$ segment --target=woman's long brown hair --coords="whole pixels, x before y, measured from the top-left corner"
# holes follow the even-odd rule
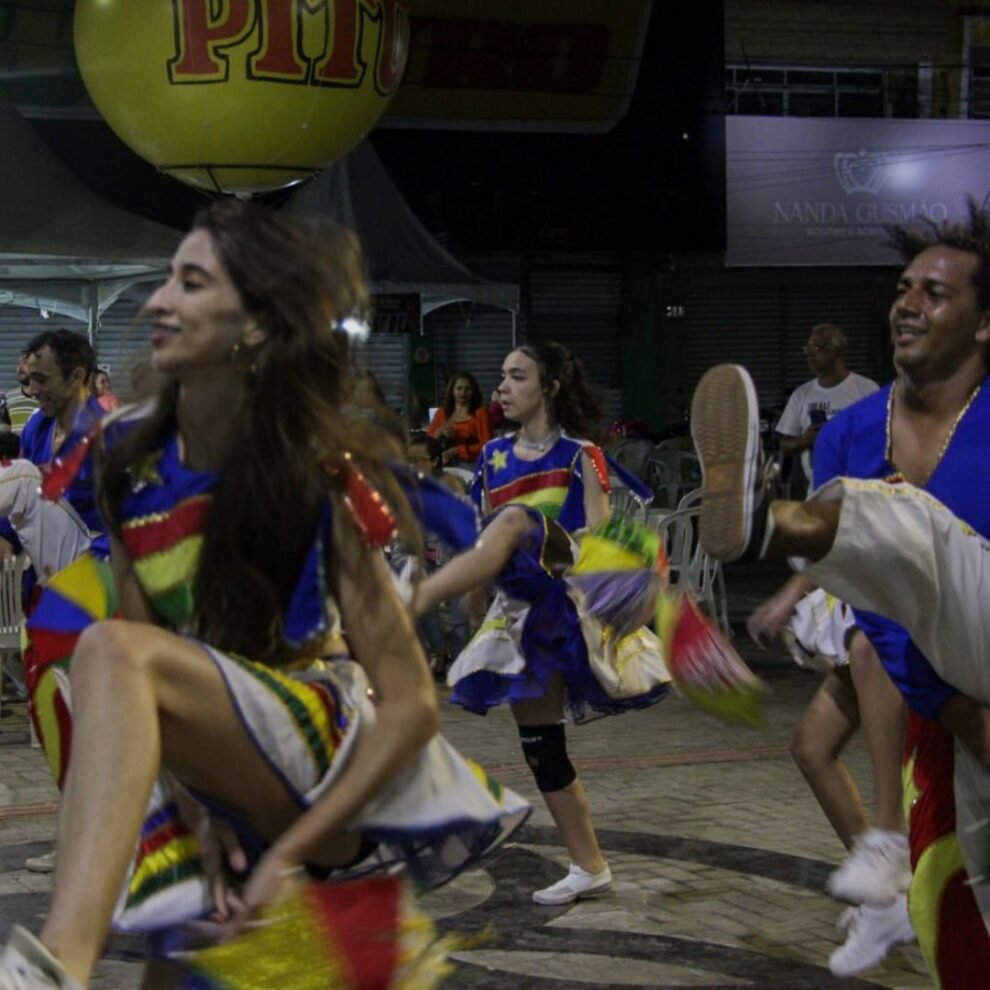
[[[454,395],[454,388],[457,382],[463,380],[468,382],[471,389],[471,394],[469,400],[469,412],[473,414],[482,404],[483,399],[480,387],[472,373],[464,371],[459,371],[448,379],[443,405],[445,415],[448,419],[452,417],[456,406]]]
[[[403,520],[408,521],[408,508],[385,461],[396,454],[395,445],[369,424],[348,414],[350,345],[336,325],[346,317],[367,312],[368,299],[359,244],[351,232],[323,221],[318,227],[287,218],[259,206],[229,200],[199,212],[192,228],[207,231],[247,310],[267,332],[267,340],[245,371],[248,392],[215,486],[194,588],[195,614],[192,633],[215,648],[275,664],[286,658],[281,622],[313,540],[328,492],[343,489],[348,454]],[[154,413],[109,453],[101,475],[101,505],[110,529],[119,534],[129,467],[142,462],[176,430],[177,383],[168,381],[159,394]]]

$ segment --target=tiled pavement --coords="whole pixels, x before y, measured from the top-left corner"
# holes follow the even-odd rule
[[[556,988],[687,987],[789,990],[850,987],[923,988],[929,985],[916,947],[897,949],[882,966],[856,980],[835,980],[825,964],[838,939],[833,925],[843,909],[821,893],[825,877],[842,850],[786,753],[787,732],[816,686],[815,677],[795,669],[781,654],[754,652],[737,636],[737,644],[771,688],[765,727],[755,731],[721,724],[676,696],[649,710],[571,730],[572,751],[592,800],[597,828],[617,882],[611,896],[565,908],[539,908],[529,901],[530,890],[556,879],[567,860],[518,753],[516,733],[506,712],[495,712],[483,720],[447,707],[443,727],[453,743],[504,781],[534,799],[537,810],[517,841],[486,870],[474,872],[427,898],[427,906],[444,928],[468,933],[494,927],[482,946],[463,953],[449,987],[547,989]],[[23,871],[23,858],[43,850],[53,831],[55,793],[38,751],[29,749],[23,710],[11,705],[0,723],[0,935],[13,919],[38,927],[51,881]],[[137,988],[139,947],[133,940],[114,939],[93,986],[100,988]],[[733,615],[740,618],[779,575],[761,572],[738,575],[729,588]],[[852,746],[848,765],[868,796],[867,764],[861,746]]]

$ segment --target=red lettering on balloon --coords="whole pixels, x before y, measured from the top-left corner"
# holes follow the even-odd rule
[[[169,77],[171,82],[196,82],[205,80],[222,81],[228,77],[227,59],[217,54],[217,50],[240,42],[253,30],[254,8],[253,0],[225,0],[219,5],[218,16],[212,17],[212,0],[172,0],[176,30],[177,56],[169,62]]]
[[[341,85],[358,85],[363,78],[365,67],[360,58],[360,30],[362,26],[361,10],[370,8],[373,13],[377,7],[377,0],[335,0],[325,55],[315,65],[314,78],[317,82]]]
[[[368,70],[361,49],[376,40],[374,79],[376,89],[383,97],[393,94],[402,76],[408,51],[409,16],[408,0],[172,0],[176,39],[176,54],[168,63],[170,81],[177,83],[223,82],[229,75],[228,58],[220,52],[244,41],[258,28],[257,47],[247,57],[247,78],[285,82],[360,87]],[[315,27],[315,44],[304,47],[304,37],[310,26]],[[377,22],[375,34],[368,36],[364,34],[369,22]],[[315,59],[307,56],[306,47],[321,52]],[[306,17],[320,17],[319,24],[307,24]]]
[[[251,76],[290,81],[306,82],[308,74],[309,62],[300,56],[302,45],[300,20],[296,0],[262,0],[260,5],[261,49],[250,60]],[[325,2],[318,5],[316,9],[325,8]]]

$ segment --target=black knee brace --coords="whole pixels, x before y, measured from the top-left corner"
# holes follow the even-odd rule
[[[564,789],[576,779],[576,772],[567,755],[565,727],[561,722],[556,724],[532,726],[519,726],[519,731],[523,753],[541,792],[546,793]]]

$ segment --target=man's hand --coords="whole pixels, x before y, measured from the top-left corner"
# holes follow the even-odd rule
[[[789,436],[780,434],[780,449],[783,454],[792,455],[811,449],[814,445],[822,424],[811,426],[802,433],[796,436]]]
[[[0,536],[0,561],[12,559],[17,555],[11,543]]]
[[[790,619],[798,602],[806,593],[814,588],[814,583],[801,575],[795,575],[777,592],[754,611],[747,621],[747,630],[750,636],[757,645],[764,646],[766,641],[771,641],[779,637],[782,630]]]

